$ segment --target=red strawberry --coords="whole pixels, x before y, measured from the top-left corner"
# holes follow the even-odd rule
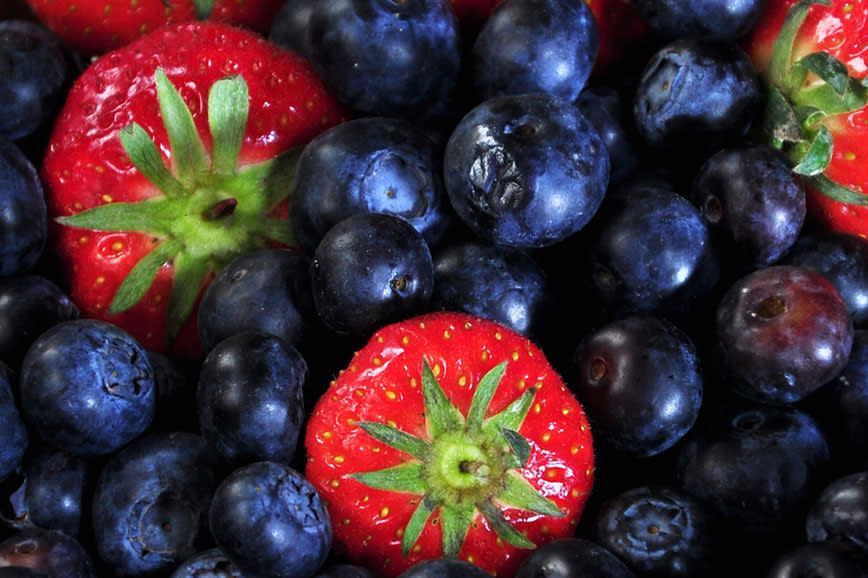
[[[99,54],[126,44],[144,34],[165,24],[207,18],[248,28],[261,34],[267,33],[283,0],[27,0],[37,17],[72,49],[88,54]]]
[[[866,106],[866,77],[868,73],[868,0],[830,1],[769,0],[746,46],[755,66],[768,83],[769,105],[765,131],[770,141],[789,155],[797,172],[804,175],[808,186],[808,206],[811,217],[823,227],[868,237],[868,110]]]
[[[210,21],[172,24],[97,59],[75,82],[56,122],[41,169],[50,213],[62,223],[55,231],[56,250],[73,298],[83,316],[108,320],[133,333],[149,350],[166,351],[172,338],[178,336],[173,351],[190,357],[200,354],[194,314],[198,295],[217,270],[239,253],[270,243],[293,244],[285,212],[296,150],[313,136],[342,119],[338,104],[329,96],[305,60],[241,29]]]
[[[559,537],[572,535],[592,486],[594,472],[592,440],[585,412],[541,352],[530,340],[493,322],[461,313],[437,312],[389,325],[374,334],[318,401],[306,429],[307,475],[326,501],[333,524],[336,548],[381,575],[394,576],[423,559],[457,556],[499,576],[509,576],[532,549]]]

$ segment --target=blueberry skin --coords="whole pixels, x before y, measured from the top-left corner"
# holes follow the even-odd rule
[[[62,321],[77,319],[79,315],[78,308],[70,299],[67,293],[52,280],[41,275],[26,273],[0,279],[0,359],[13,368],[17,369],[26,351],[37,337],[52,326]]]
[[[674,41],[664,46],[653,55],[642,72],[634,97],[633,116],[636,128],[646,144],[655,151],[662,151],[670,162],[683,163],[683,155],[693,159],[699,156],[705,157],[716,149],[740,141],[752,126],[763,100],[755,71],[748,57],[740,47],[733,43],[698,37],[692,37]]]
[[[632,0],[637,12],[648,27],[659,37],[670,40],[692,36],[700,36],[735,42],[743,38],[753,27],[766,4],[765,0],[696,0],[689,2],[674,0]]]
[[[805,267],[818,272],[831,281],[846,304],[856,328],[868,327],[868,240],[858,236],[834,231],[813,230],[803,233],[795,242],[788,253],[781,260],[781,264]]]
[[[798,240],[805,220],[806,210],[805,189],[802,181],[791,169],[788,163],[776,150],[764,145],[744,145],[722,149],[715,153],[701,166],[689,192],[689,198],[701,211],[704,218],[727,252],[737,253],[743,271],[770,265],[781,259]]]
[[[632,128],[632,117],[628,115],[629,111],[620,92],[614,88],[600,84],[585,87],[574,102],[574,103],[598,132],[607,148],[610,159],[610,181],[614,183],[622,181],[632,174],[639,164],[639,154]]]
[[[34,569],[25,567],[13,567],[0,567],[0,578],[51,578],[49,575]]]
[[[194,555],[175,568],[169,578],[246,578],[241,571],[220,548],[211,548]]]
[[[193,433],[174,432],[148,434],[113,455],[102,469],[92,495],[92,525],[96,551],[104,564],[118,576],[145,576],[168,572],[210,543],[207,525],[207,512],[217,481],[214,465],[201,437]]]
[[[28,567],[51,576],[59,577],[90,578],[97,577],[91,557],[79,541],[59,530],[50,530],[35,527],[24,529],[0,542],[0,565]]]
[[[444,180],[448,196],[458,216],[479,237],[495,244],[525,248],[537,248],[555,244],[576,233],[588,223],[600,207],[608,185],[610,165],[608,151],[600,136],[578,108],[570,102],[545,93],[501,96],[487,100],[472,108],[456,125],[446,144],[444,163]]]
[[[808,542],[841,542],[856,545],[868,554],[868,470],[842,475],[826,485],[815,499],[806,516],[805,531]]]
[[[338,563],[327,565],[314,575],[313,578],[376,578],[375,574],[365,567],[353,564]]]
[[[804,517],[810,503],[822,485],[825,469],[830,463],[829,445],[817,422],[806,413],[791,406],[777,407],[751,404],[721,405],[699,422],[678,447],[675,468],[677,484],[682,490],[709,505],[715,514],[718,529],[748,540],[759,538],[770,539],[795,534],[798,540],[803,535]]]
[[[307,52],[306,40],[308,24],[315,0],[285,0],[280,6],[272,22],[267,38],[273,43],[307,58]]]
[[[712,532],[714,517],[709,508],[677,488],[664,486],[658,487],[640,486],[629,489],[609,498],[601,505],[594,522],[594,533],[596,540],[642,576],[679,577],[710,576],[713,568],[712,560],[713,546]]]
[[[300,346],[308,339],[315,313],[310,280],[310,258],[288,249],[271,248],[256,250],[238,256],[220,270],[203,294],[199,307],[197,319],[199,335],[204,352],[208,352],[220,341],[246,330],[256,330],[273,334],[296,346]]]
[[[0,216],[0,278],[30,271],[42,256],[47,236],[47,212],[42,185],[34,166],[17,145],[0,137],[0,180],[4,185],[0,190],[0,205],[4,208]]]
[[[4,79],[0,86],[0,137],[15,141],[31,135],[50,124],[65,96],[72,73],[67,63],[66,54],[57,36],[39,22],[27,20],[0,20],[0,78]]]
[[[473,87],[481,100],[512,94],[544,92],[572,101],[576,99],[589,78],[599,51],[599,32],[596,18],[587,3],[567,0],[507,0],[497,4],[475,38],[472,46],[471,63]]]
[[[83,527],[86,502],[92,490],[91,483],[91,468],[88,460],[50,447],[42,443],[29,449],[21,469],[25,480],[23,498],[24,512],[18,513],[18,517],[26,516],[29,521],[39,527],[61,531],[74,538],[79,538]]]
[[[308,22],[305,52],[315,70],[339,100],[361,115],[377,115],[408,118],[431,118],[445,111],[452,98],[458,81],[461,65],[460,34],[454,11],[447,0],[314,0]]]
[[[156,404],[155,375],[146,351],[130,334],[107,322],[87,319],[78,319],[58,323],[39,336],[28,351],[22,363],[19,388],[22,413],[35,431],[55,447],[80,456],[106,455],[118,449],[143,433],[150,425],[154,417]]]
[[[586,409],[591,424],[601,444],[620,454],[638,457],[646,457],[658,454],[670,448],[692,428],[698,418],[703,396],[703,380],[698,353],[691,339],[674,324],[664,319],[651,316],[632,316],[616,320],[591,331],[581,340],[574,354],[573,378],[569,380],[569,385]]]
[[[868,555],[863,551],[851,545],[836,543],[809,543],[796,546],[778,556],[769,569],[766,578],[864,578],[868,577]]]
[[[253,575],[265,575],[277,578],[299,578],[311,576],[325,563],[332,545],[332,525],[325,506],[316,490],[301,474],[284,463],[264,461],[246,465],[231,472],[218,486],[209,509],[209,525],[215,541],[244,572]]]
[[[245,331],[221,341],[207,355],[201,365],[197,388],[197,411],[201,434],[212,454],[222,463],[234,468],[251,462],[268,460],[292,462],[305,416],[303,404],[303,389],[308,373],[307,364],[296,348],[279,337],[258,331]]]
[[[30,435],[23,419],[14,393],[13,376],[7,367],[0,362],[0,423],[4,424],[0,432],[0,481],[13,474],[22,463],[29,444]]]
[[[434,265],[429,248],[421,234],[402,218],[384,213],[363,213],[343,219],[330,229],[315,251],[311,267],[311,276],[315,309],[326,326],[338,333],[360,336],[367,335],[384,325],[428,310],[434,286]]]
[[[406,120],[382,117],[363,117],[345,121],[319,134],[304,147],[297,163],[290,204],[290,222],[298,244],[306,253],[311,254],[327,231],[343,218],[366,212],[383,212],[403,217],[415,227],[432,247],[441,242],[453,218],[449,208],[443,183],[441,154],[434,142],[422,129]]]
[[[524,559],[517,570],[515,578],[573,578],[585,576],[597,578],[635,578],[635,574],[623,561],[602,545],[589,539],[578,537],[564,537],[552,541],[537,548]]]
[[[428,559],[417,563],[400,574],[397,578],[489,578],[490,574],[474,564],[463,560],[455,559]]]

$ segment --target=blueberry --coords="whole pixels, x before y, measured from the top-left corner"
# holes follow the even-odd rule
[[[337,563],[327,565],[314,575],[313,578],[376,578],[376,575],[368,569],[362,566],[346,563]]]
[[[610,86],[603,84],[594,84],[583,89],[574,103],[598,132],[606,147],[610,158],[610,179],[612,183],[623,181],[639,166],[640,154],[632,128],[633,122],[621,92]]]
[[[18,513],[18,517],[24,517],[31,523],[39,527],[61,531],[72,537],[79,538],[82,534],[85,522],[84,515],[92,489],[91,484],[92,467],[87,459],[54,449],[44,444],[38,444],[28,450],[22,468],[24,478],[22,504],[24,511]]]
[[[332,227],[319,244],[313,256],[311,274],[315,309],[326,326],[336,332],[361,336],[367,335],[383,325],[424,312],[429,306],[434,286],[434,268],[431,253],[423,237],[409,222],[400,217],[383,213],[362,213],[345,218]]]
[[[307,52],[306,39],[308,24],[315,0],[286,0],[281,3],[269,29],[268,38],[271,42],[307,58]]]
[[[0,204],[3,208],[0,218],[0,277],[10,276],[32,270],[42,256],[47,238],[47,210],[41,182],[33,164],[16,145],[0,137],[0,182],[4,183],[0,190]]]
[[[28,351],[22,363],[19,388],[22,413],[35,431],[57,448],[82,456],[106,455],[118,449],[140,435],[151,425],[155,412],[155,375],[145,350],[131,335],[114,325],[104,321],[80,319],[58,323],[40,335]]]
[[[582,537],[561,537],[537,548],[524,559],[517,570],[515,578],[575,578],[585,576],[597,578],[635,578],[635,574],[624,562],[609,550],[597,542]]]
[[[765,7],[766,2],[762,0],[695,0],[688,2],[673,0],[633,0],[633,4],[645,24],[660,38],[671,39],[693,36],[711,37],[722,40],[738,41],[749,33]]]
[[[574,354],[573,378],[569,380],[569,385],[585,408],[592,427],[601,445],[621,454],[639,457],[656,455],[670,448],[690,430],[698,418],[703,396],[703,381],[698,354],[690,338],[671,322],[651,316],[631,316],[613,321],[585,334]]]
[[[5,479],[16,471],[22,462],[28,447],[30,435],[21,414],[14,390],[13,375],[6,366],[0,363],[0,423],[4,424],[0,432],[0,481]]]
[[[597,212],[608,186],[610,163],[606,146],[591,124],[571,102],[545,93],[502,96],[487,100],[472,108],[456,125],[446,144],[444,164],[444,180],[448,196],[459,217],[479,237],[495,244],[526,248],[539,248],[560,242],[582,229]]]
[[[825,486],[815,499],[806,516],[806,537],[809,542],[841,542],[856,545],[868,553],[868,471],[859,471],[840,476]]]
[[[727,374],[730,387],[738,394],[756,401],[779,404],[797,402],[830,381],[843,370],[851,353],[854,329],[847,309],[831,282],[817,272],[803,267],[776,265],[752,272],[732,283],[718,303],[715,332],[720,365]]]
[[[429,559],[418,562],[400,574],[397,578],[489,578],[490,574],[474,564],[467,561],[456,559]]]
[[[199,306],[197,319],[199,335],[204,351],[209,351],[219,342],[237,333],[247,330],[263,331],[278,336],[294,346],[300,346],[308,339],[315,314],[310,279],[310,258],[288,249],[270,248],[257,250],[237,256],[221,270],[204,292]]]
[[[689,195],[692,202],[700,209],[705,220],[716,234],[727,252],[736,254],[742,272],[776,263],[797,241],[805,219],[806,211],[805,189],[800,177],[792,171],[787,161],[777,151],[766,145],[745,145],[721,149],[703,163],[692,185]]]
[[[168,572],[208,544],[207,511],[217,482],[215,470],[203,440],[197,434],[179,433],[149,433],[111,456],[101,471],[93,492],[92,521],[95,547],[102,562],[118,576],[146,576]]]
[[[245,331],[221,341],[207,355],[201,365],[198,379],[197,405],[201,434],[212,454],[222,463],[235,467],[256,461],[270,460],[292,462],[305,417],[303,405],[303,389],[308,373],[307,364],[295,347],[277,336],[257,331]]]
[[[331,522],[324,504],[315,489],[300,473],[283,463],[266,461],[252,463],[232,471],[218,486],[209,509],[209,525],[216,542],[245,574],[270,576],[275,578],[311,576],[324,565],[332,545]]]
[[[596,516],[594,524],[596,540],[642,576],[680,577],[709,576],[713,568],[712,556],[713,548],[712,531],[715,517],[708,507],[691,496],[676,488],[664,486],[658,487],[638,486],[611,497],[602,504]]]
[[[596,18],[587,3],[568,0],[507,0],[498,3],[476,36],[472,46],[471,66],[473,85],[478,96],[483,100],[509,94],[544,92],[572,101],[578,97],[590,75],[599,51],[600,41]]]
[[[457,85],[461,66],[460,34],[455,14],[448,0],[314,0],[308,20],[305,53],[318,74],[338,98],[349,108],[363,115],[377,115],[412,118],[433,117],[443,112],[449,104]]]
[[[3,81],[0,85],[0,137],[16,141],[29,136],[50,125],[64,98],[72,76],[63,47],[58,37],[37,20],[0,20],[0,77]]]
[[[383,212],[403,217],[415,227],[432,247],[441,241],[453,220],[443,186],[441,153],[431,138],[417,126],[406,120],[381,117],[362,117],[343,122],[317,135],[304,147],[297,163],[290,205],[290,221],[299,246],[307,253],[312,253],[326,232],[343,218],[363,212]]]
[[[0,578],[53,578],[47,574],[31,568],[16,566],[10,566],[8,567],[0,567]]]
[[[864,578],[868,577],[868,555],[863,551],[851,545],[831,543],[807,543],[792,548],[780,554],[769,569],[766,578]]]
[[[0,565],[27,567],[54,577],[97,578],[91,556],[78,540],[59,530],[49,530],[35,527],[23,530],[0,542]]]
[[[169,578],[246,578],[241,571],[220,548],[210,548],[195,554],[176,567]]]

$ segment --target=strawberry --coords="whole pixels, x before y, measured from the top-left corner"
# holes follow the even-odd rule
[[[394,576],[421,560],[445,557],[466,560],[497,576],[509,576],[535,547],[574,533],[594,478],[592,439],[585,412],[532,341],[494,322],[462,313],[434,312],[383,327],[361,348],[315,405],[306,430],[306,476],[325,499],[333,524],[336,549],[381,575]]]
[[[770,0],[746,43],[746,48],[756,68],[766,82],[768,105],[765,127],[765,137],[789,156],[796,172],[805,177],[809,215],[820,227],[868,237],[868,110],[866,106],[868,63],[865,59],[865,51],[868,46],[868,0]]]
[[[261,34],[267,34],[282,0],[27,0],[34,13],[45,25],[56,33],[69,48],[87,54],[100,54],[124,45],[144,34],[165,24],[206,18],[244,27]]]
[[[201,355],[195,320],[195,307],[201,292],[216,272],[233,257],[259,246],[293,246],[286,210],[290,181],[298,149],[320,131],[340,121],[342,113],[305,60],[248,31],[211,21],[170,24],[94,61],[74,83],[56,121],[41,168],[50,215],[55,221],[53,236],[59,264],[82,316],[110,321],[132,333],[146,348],[192,358]]]

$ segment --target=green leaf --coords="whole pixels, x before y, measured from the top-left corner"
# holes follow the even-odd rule
[[[202,20],[209,19],[213,11],[216,0],[194,0],[195,7],[196,9],[197,19]]]
[[[389,446],[409,454],[418,459],[424,459],[429,452],[430,446],[428,442],[390,426],[375,422],[357,422],[358,426],[371,436]]]
[[[467,418],[467,426],[468,430],[476,430],[482,427],[485,412],[493,397],[503,377],[506,367],[506,362],[502,362],[494,367],[485,374],[480,381],[474,393],[468,413]]]
[[[404,534],[402,538],[402,552],[405,557],[409,554],[413,546],[421,535],[429,518],[433,512],[438,506],[437,502],[429,496],[425,496],[416,508],[404,530]]]
[[[167,131],[172,152],[173,167],[178,178],[182,183],[195,183],[199,176],[207,171],[209,163],[207,154],[200,138],[191,113],[183,99],[162,69],[156,69],[155,76],[159,105],[164,124]]]
[[[173,341],[178,335],[192,313],[198,296],[210,268],[210,259],[206,257],[198,257],[182,252],[177,255],[174,265],[174,277],[167,310],[166,332],[169,340]]]
[[[442,542],[443,558],[457,558],[459,554],[465,538],[477,510],[475,504],[462,504],[444,504],[440,506],[440,513],[442,532]]]
[[[530,445],[524,437],[517,431],[503,427],[501,427],[500,431],[516,458],[517,467],[524,467],[527,463],[530,457],[531,449]]]
[[[831,160],[833,152],[833,137],[827,126],[821,125],[815,137],[810,143],[808,150],[800,153],[800,157],[796,159],[797,163],[792,169],[795,173],[807,176],[813,176],[823,173]]]
[[[817,75],[833,89],[837,94],[842,95],[847,91],[850,79],[846,65],[830,54],[826,52],[816,52],[804,56],[794,63],[794,66],[800,66]]]
[[[152,284],[155,277],[160,268],[179,254],[182,248],[179,242],[168,239],[161,243],[145,256],[131,269],[118,288],[109,307],[109,314],[115,314],[125,311],[139,303]]]
[[[423,463],[416,461],[410,461],[396,466],[376,471],[355,473],[348,476],[372,488],[398,492],[417,494],[424,494],[426,490],[424,480],[422,476],[423,470]]]
[[[294,177],[299,157],[303,149],[302,147],[294,147],[281,153],[278,157],[273,160],[269,171],[265,177],[265,197],[269,207],[273,207],[286,198],[290,197],[294,184]]]
[[[783,25],[778,33],[769,65],[769,73],[772,83],[786,93],[790,93],[801,85],[804,80],[804,70],[798,70],[796,75],[791,75],[791,63],[795,37],[806,17],[811,6],[815,4],[830,5],[830,0],[801,0],[792,6],[788,12]]]
[[[463,429],[464,425],[464,418],[459,410],[452,404],[439,384],[426,359],[422,369],[422,385],[427,424],[431,438],[435,439],[445,432]]]
[[[795,111],[781,91],[767,82],[765,88],[766,92],[765,109],[762,119],[761,131],[772,146],[780,148],[783,143],[803,141],[802,124]]]
[[[162,235],[169,235],[171,218],[173,208],[172,204],[164,199],[158,198],[139,202],[121,203],[111,203],[100,205],[73,215],[56,218],[57,222],[67,226],[108,232],[121,231],[136,231]]]
[[[528,388],[520,397],[514,401],[501,412],[487,419],[483,426],[484,431],[492,429],[497,430],[504,429],[518,431],[525,419],[535,397],[536,388]]]
[[[509,472],[505,478],[504,490],[496,496],[497,500],[508,506],[553,517],[565,517],[564,513],[555,503],[538,492],[526,479],[516,472]]]
[[[220,175],[229,175],[235,172],[236,166],[247,124],[249,111],[249,98],[248,87],[244,79],[239,75],[235,75],[219,80],[212,85],[208,100],[208,119],[213,141],[213,171]]]
[[[793,103],[799,106],[809,106],[821,111],[827,115],[842,114],[863,108],[868,98],[868,90],[854,79],[849,79],[849,89],[842,94],[837,93],[829,84],[819,84],[803,88],[791,94]]]
[[[142,127],[136,123],[132,123],[121,130],[119,136],[123,148],[133,164],[142,174],[168,197],[176,198],[184,195],[184,187],[169,170],[152,139]]]
[[[812,186],[827,196],[837,201],[842,203],[863,206],[868,206],[868,195],[841,185],[833,181],[824,175],[817,175],[806,179]]]
[[[497,535],[504,541],[514,546],[525,549],[531,549],[535,548],[535,544],[510,524],[501,511],[491,501],[484,501],[477,505],[480,511]]]

